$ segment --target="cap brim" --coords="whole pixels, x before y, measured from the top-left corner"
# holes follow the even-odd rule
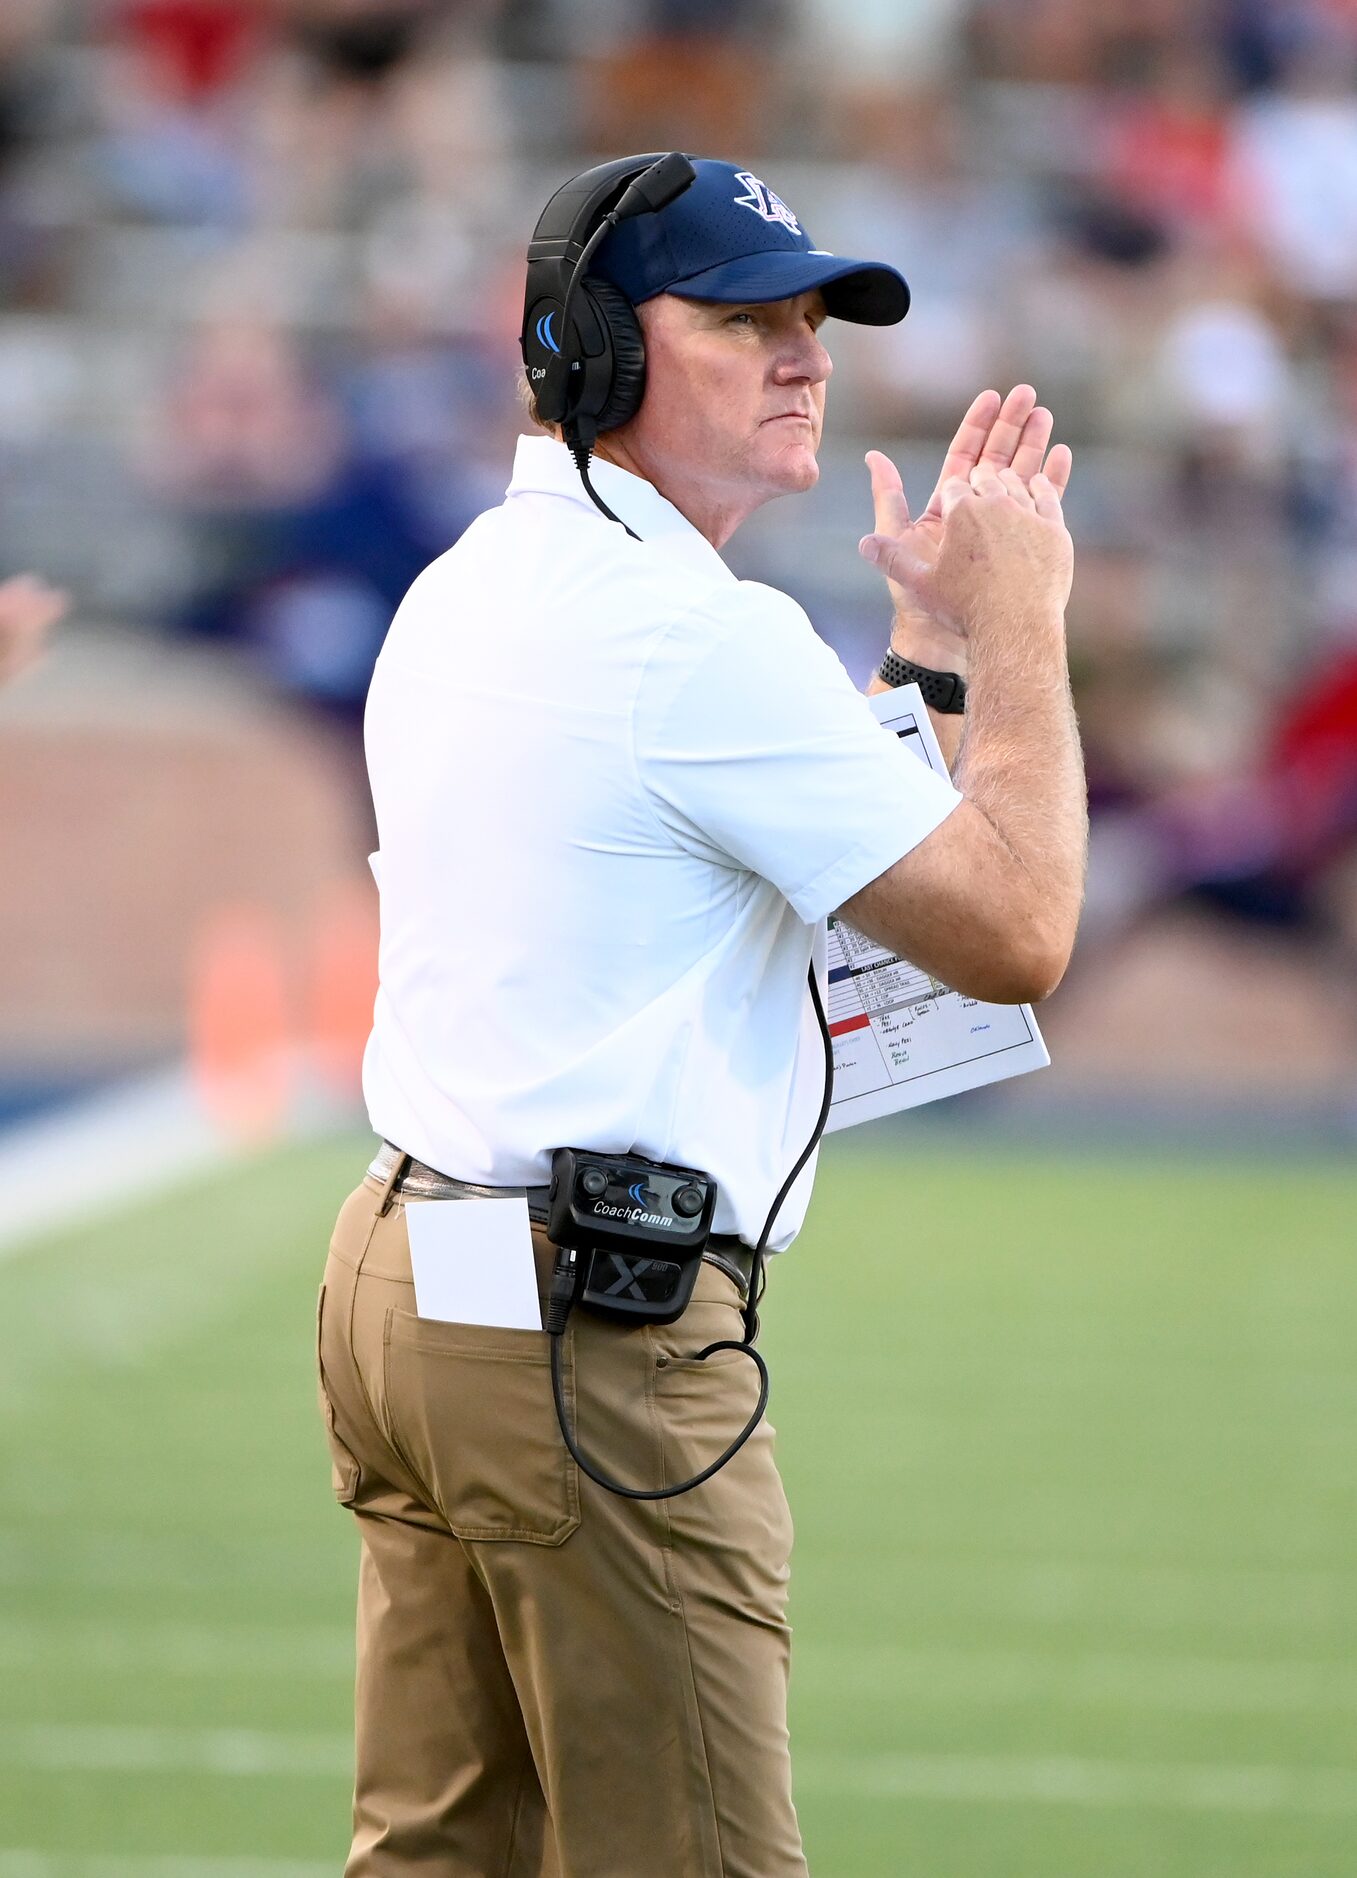
[[[735,259],[670,284],[662,290],[683,297],[731,303],[763,303],[821,290],[830,316],[868,325],[889,325],[904,319],[910,304],[910,290],[902,275],[892,267],[834,255],[820,255],[799,250],[770,250]]]

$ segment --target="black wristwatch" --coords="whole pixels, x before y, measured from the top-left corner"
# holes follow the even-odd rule
[[[964,714],[967,687],[965,679],[955,672],[940,672],[919,665],[888,650],[876,673],[888,686],[895,687],[911,683],[918,684],[925,703],[942,714]]]

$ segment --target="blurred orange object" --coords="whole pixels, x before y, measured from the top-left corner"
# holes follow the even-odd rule
[[[287,1119],[296,1064],[295,1045],[288,1019],[282,938],[276,916],[265,906],[245,903],[219,906],[203,919],[190,959],[188,1028],[190,1071],[206,1112],[227,1137],[241,1145],[260,1146],[279,1137]]]
[[[360,877],[334,882],[319,900],[312,927],[306,1032],[311,1069],[327,1091],[344,1100],[354,1101],[360,1092],[362,1056],[371,1027],[378,980],[378,907],[372,882]]]

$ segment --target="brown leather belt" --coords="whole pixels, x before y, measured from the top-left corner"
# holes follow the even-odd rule
[[[548,1186],[507,1188],[484,1186],[450,1177],[408,1155],[390,1143],[385,1141],[367,1171],[370,1176],[385,1182],[400,1161],[406,1164],[390,1189],[394,1194],[427,1199],[469,1197],[505,1198],[526,1197],[530,1220],[545,1226],[548,1219]],[[748,1294],[753,1265],[754,1251],[734,1234],[710,1234],[702,1256],[736,1282],[743,1296]]]

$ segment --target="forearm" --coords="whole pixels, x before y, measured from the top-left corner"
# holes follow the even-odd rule
[[[1069,685],[1063,622],[1058,616],[1025,620],[996,632],[991,621],[971,637],[967,705],[953,777],[956,787],[988,820],[1027,882],[1031,917],[1072,946],[1083,896],[1087,853],[1087,800],[1081,748]]]

